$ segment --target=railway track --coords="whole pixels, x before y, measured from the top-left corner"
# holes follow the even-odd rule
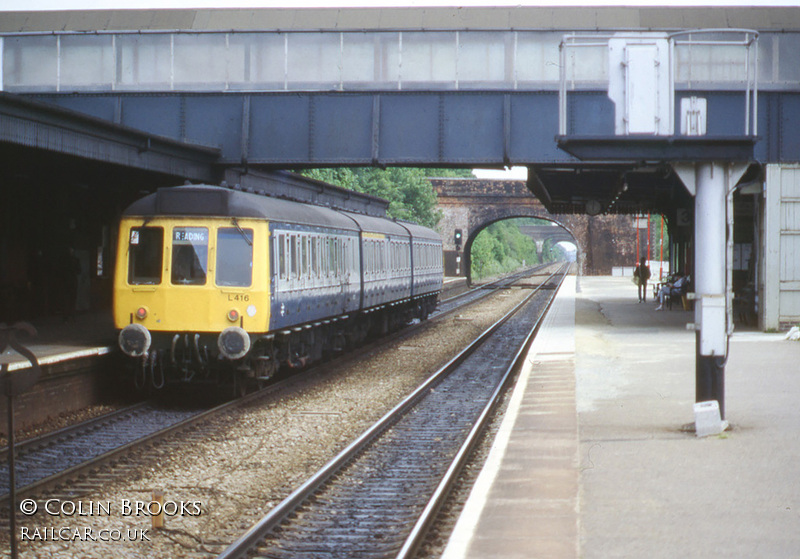
[[[526,269],[500,278],[488,283],[479,286],[440,302],[435,312],[431,314],[431,318],[435,318],[446,315],[463,306],[469,304],[476,302],[489,295],[496,290],[508,288],[525,278],[540,274],[553,264],[544,264],[535,267]]]
[[[232,559],[252,556],[273,558],[310,557],[409,557],[413,555],[492,412],[507,383],[524,355],[542,316],[555,295],[551,278],[453,359],[278,505],[220,555],[219,559]],[[556,273],[563,279],[565,269]]]
[[[104,480],[88,474],[101,468],[104,464],[115,463],[137,448],[146,445],[151,445],[180,431],[188,429],[215,415],[266,396],[300,375],[296,375],[242,399],[231,401],[210,409],[176,409],[149,402],[141,403],[20,443],[16,445],[16,476],[17,496],[22,497],[56,491],[57,496],[73,498],[90,492],[103,484]],[[357,359],[362,355],[372,352],[392,339],[409,335],[414,329],[408,328],[344,355],[342,359]],[[485,295],[491,293],[492,289],[475,289],[472,297],[457,297],[449,300],[446,311],[438,313],[439,317],[477,301]],[[0,504],[8,501],[9,472],[6,464],[8,447],[0,449]],[[498,280],[493,286],[507,286],[520,278],[523,274]],[[83,478],[79,484],[69,481]],[[96,484],[91,483],[93,478],[99,479]]]
[[[133,405],[113,412],[16,445],[16,483],[18,496],[28,495],[57,487],[70,477],[76,478],[105,464],[116,461],[126,452],[138,446],[150,443],[193,425],[214,413],[219,413],[227,404],[211,409],[171,409],[160,407],[150,401]],[[9,486],[9,471],[5,464],[0,470],[0,503],[7,502],[9,496],[6,490]],[[2,450],[3,459],[7,460],[8,448]]]

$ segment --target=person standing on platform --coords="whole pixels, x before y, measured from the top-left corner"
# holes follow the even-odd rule
[[[649,267],[646,263],[646,259],[642,257],[639,264],[634,271],[634,277],[638,286],[638,297],[640,303],[646,302],[647,282],[652,274]]]

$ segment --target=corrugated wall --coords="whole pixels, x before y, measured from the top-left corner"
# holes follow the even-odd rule
[[[769,329],[779,329],[794,325],[800,324],[800,165],[767,165],[765,192],[765,243],[764,328]]]

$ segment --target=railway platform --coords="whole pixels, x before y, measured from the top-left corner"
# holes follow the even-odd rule
[[[456,296],[469,290],[469,286],[466,277],[460,277],[444,276],[442,293],[440,299],[443,300]]]
[[[726,417],[732,428],[720,435],[699,438],[686,427],[694,422],[695,372],[695,334],[685,328],[695,314],[676,306],[670,311],[656,312],[653,302],[638,304],[635,286],[625,277],[580,277],[580,291],[571,276],[560,291],[533,346],[488,459],[445,550],[444,558],[609,558],[800,557],[800,485],[796,481],[800,451],[800,364],[800,343],[784,340],[784,335],[744,331],[732,335],[726,371]]]
[[[36,336],[18,335],[17,340],[35,355],[39,363],[41,373],[38,381],[30,391],[24,393],[16,398],[15,415],[18,429],[25,429],[62,414],[72,412],[96,403],[115,389],[113,380],[107,376],[116,356],[116,335],[109,313],[80,313],[66,321],[61,317],[48,317],[30,321],[36,330]],[[27,359],[9,347],[0,354],[0,363],[8,366],[9,372],[25,374],[32,367]],[[6,398],[0,398],[0,414],[6,415]],[[5,422],[0,424],[0,433],[5,435]]]
[[[36,336],[32,337],[25,335],[18,336],[18,340],[33,352],[42,365],[67,362],[79,358],[90,356],[105,355],[113,351],[116,344],[116,334],[109,312],[78,313],[68,320],[58,316],[41,318],[29,322],[36,330]],[[4,363],[8,363],[11,371],[29,366],[27,360],[9,348],[0,355]]]

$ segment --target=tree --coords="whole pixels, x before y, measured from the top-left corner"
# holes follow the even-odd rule
[[[661,251],[663,245],[663,259],[669,262],[670,256],[669,252],[670,248],[670,242],[668,230],[666,222],[663,223],[663,240],[662,237],[662,224],[663,216],[659,214],[654,214],[650,216],[650,223],[652,250],[652,259],[657,260],[662,256]]]
[[[336,185],[346,189],[369,194],[385,199],[390,203],[386,214],[391,218],[409,221],[432,228],[436,226],[441,217],[441,213],[436,207],[437,201],[435,191],[427,177],[433,175],[468,176],[470,171],[448,170],[429,170],[417,168],[398,168],[385,169],[371,168],[355,168],[317,169],[305,170],[301,172],[304,176]]]
[[[520,224],[530,221],[515,219],[497,222],[489,226],[477,235],[471,246],[471,274],[474,279],[478,279],[508,273],[524,266],[529,266],[538,263],[539,259],[535,242],[529,237],[520,231]]]

